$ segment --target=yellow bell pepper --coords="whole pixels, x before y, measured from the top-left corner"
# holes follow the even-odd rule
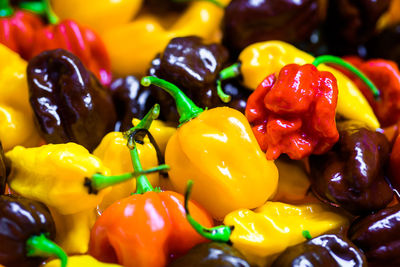
[[[224,9],[212,3],[204,1],[192,1],[178,20],[171,26],[163,25],[162,20],[151,15],[146,14],[127,24],[111,28],[102,33],[101,36],[105,44],[110,55],[112,70],[116,75],[123,76],[130,74],[139,76],[143,76],[148,68],[151,61],[158,53],[162,52],[168,43],[172,38],[193,35],[199,36],[209,41],[215,38],[215,34],[219,29],[222,18],[224,13]],[[221,4],[226,5],[231,0],[220,0]]]
[[[116,264],[106,263],[98,261],[94,258],[92,256],[86,255],[74,255],[76,256],[72,256],[68,257],[68,267],[119,267],[123,267],[120,265]],[[59,259],[55,259],[42,265],[42,267],[60,267],[60,261]]]
[[[163,80],[153,77],[144,77],[141,84],[147,86],[154,84],[168,91],[176,100],[181,125],[168,142],[165,154],[165,161],[170,167],[169,176],[174,189],[181,194],[185,191],[186,183],[190,178],[198,184],[193,193],[195,201],[202,205],[214,218],[221,219],[228,213],[239,208],[256,208],[266,202],[274,193],[277,187],[278,177],[277,169],[273,161],[267,161],[254,136],[247,120],[239,111],[226,107],[218,107],[204,111],[198,107],[175,86]]]
[[[306,53],[287,43],[280,41],[267,41],[253,44],[245,48],[241,53],[238,60],[241,62],[240,71],[243,77],[243,81],[245,86],[252,89],[256,89],[259,83],[268,75],[275,73],[279,73],[280,69],[286,65],[293,63],[301,65],[306,64],[310,64],[314,61],[314,57]],[[339,91],[337,107],[337,113],[348,119],[360,120],[368,124],[372,129],[376,129],[380,127],[379,123],[372,109],[367,100],[352,81],[339,71],[322,64],[317,67],[322,71],[329,71],[336,77]]]
[[[89,27],[99,33],[103,32],[104,30],[128,23],[138,12],[142,5],[143,0],[87,0],[83,1],[79,0],[51,0],[51,4],[54,11],[60,19],[71,19]]]
[[[33,114],[29,101],[28,90],[26,76],[26,71],[27,63],[14,52],[0,43],[0,57],[1,59],[0,68],[0,139],[2,142],[4,150],[7,151],[18,145],[29,146],[27,147],[39,145],[40,140],[40,136],[34,125]]]

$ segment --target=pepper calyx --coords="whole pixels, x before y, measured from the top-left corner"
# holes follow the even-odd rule
[[[27,254],[25,254],[29,257],[37,257],[37,256],[46,258],[51,256],[55,256],[59,258],[61,262],[61,267],[65,267],[67,266],[68,258],[65,252],[55,243],[49,239],[47,238],[46,234],[41,233],[43,234],[33,236],[29,238],[26,242],[26,248]]]

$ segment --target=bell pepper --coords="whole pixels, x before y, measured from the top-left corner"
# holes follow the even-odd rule
[[[50,0],[42,0],[46,8],[45,8],[44,12],[51,24],[37,30],[35,34],[34,44],[29,55],[29,60],[43,51],[61,48],[65,49],[73,53],[82,61],[85,66],[93,72],[103,85],[110,85],[112,78],[110,60],[108,54],[108,52],[103,42],[98,34],[91,29],[76,22],[70,19],[59,21],[58,17],[54,14],[48,2]]]
[[[287,43],[279,41],[267,41],[253,44],[245,48],[239,55],[239,60],[240,64],[236,64],[229,69],[223,70],[220,75],[222,80],[226,77],[236,76],[241,74],[243,78],[243,82],[246,87],[255,90],[264,79],[268,75],[279,72],[285,65],[293,63],[301,65],[314,63],[315,58],[306,53]],[[346,118],[363,121],[367,123],[371,128],[376,129],[380,127],[379,123],[374,114],[372,109],[363,95],[350,79],[340,72],[321,63],[317,68],[322,71],[328,71],[336,77],[339,92],[338,96],[337,113]]]
[[[286,153],[292,159],[300,160],[312,154],[322,154],[328,151],[339,138],[335,122],[335,111],[338,94],[336,79],[330,72],[319,72],[314,65],[308,64],[301,66],[294,64],[289,64],[282,68],[277,79],[273,73],[264,79],[249,98],[245,114],[251,125],[256,138],[262,150],[266,152],[267,159],[272,160],[277,159],[281,153]]]
[[[8,267],[36,267],[46,258],[52,256],[56,256],[60,258],[62,263],[57,266],[65,267],[67,263],[67,257],[64,251],[56,244],[52,241],[55,236],[55,224],[48,208],[43,203],[20,196],[12,195],[2,195],[0,198],[0,228],[2,229],[0,233],[0,262]]]
[[[37,30],[43,27],[44,25],[40,17],[30,12],[22,10],[18,10],[15,12],[9,5],[8,0],[0,0],[0,42],[12,50],[20,55],[23,59],[28,59],[31,51],[34,44],[35,35]]]
[[[215,33],[218,29],[224,13],[224,9],[217,5],[206,1],[192,1],[184,12],[172,25],[166,26],[162,25],[162,21],[156,17],[151,15],[144,15],[129,23],[110,28],[101,34],[110,56],[113,73],[119,76],[125,76],[129,74],[133,74],[139,76],[143,76],[147,70],[149,62],[159,53],[163,50],[171,39],[176,37],[183,36],[196,35],[203,38],[207,41],[213,40]],[[219,2],[223,5],[227,4],[231,0],[222,0]],[[140,51],[140,53],[134,53],[131,51]]]
[[[165,154],[165,161],[171,168],[169,175],[172,185],[177,192],[184,192],[187,180],[192,179],[199,185],[194,192],[194,199],[209,211],[214,218],[221,219],[228,213],[239,208],[255,208],[266,202],[276,191],[278,179],[277,169],[272,161],[267,161],[259,147],[248,122],[242,113],[228,107],[218,107],[204,111],[193,103],[179,88],[164,80],[149,76],[143,78],[141,82],[143,86],[156,85],[164,89],[174,97],[180,117],[180,126],[168,142]]]
[[[377,101],[371,92],[365,84],[355,76],[352,73],[344,72],[358,87],[367,99],[378,119],[382,127],[387,127],[396,123],[400,120],[400,105],[398,104],[400,100],[400,71],[396,63],[390,60],[378,59],[373,59],[365,61],[357,57],[353,56],[342,58],[362,71],[376,86],[380,92],[381,98]]]
[[[203,236],[213,241],[222,242],[229,242],[245,256],[250,263],[259,266],[267,266],[273,261],[276,256],[290,246],[298,244],[304,241],[304,231],[312,236],[318,236],[328,231],[344,227],[348,224],[348,220],[343,216],[331,211],[321,203],[298,205],[292,205],[279,202],[268,202],[253,211],[248,209],[239,209],[228,214],[224,219],[224,225],[213,227],[215,228],[205,228],[190,215],[189,211],[189,207],[185,205],[188,220],[197,232]],[[189,180],[185,195],[185,202],[189,199],[193,182]]]
[[[86,25],[95,30],[96,32],[101,33],[107,29],[119,26],[128,23],[138,12],[142,5],[143,0],[124,0],[120,1],[106,0],[86,0],[88,1],[72,0],[67,1],[61,0],[50,0],[54,11],[62,20],[71,19],[83,25]]]
[[[121,264],[128,267],[133,266],[165,266],[171,257],[178,257],[184,254],[195,245],[206,240],[195,232],[187,221],[183,207],[183,196],[171,191],[157,192],[149,182],[145,174],[137,177],[136,194],[114,203],[106,209],[98,219],[92,229],[90,243],[89,254],[101,261]],[[129,132],[128,144],[134,169],[138,171],[142,169],[136,142],[139,135],[138,131]],[[212,220],[205,211],[194,203],[189,203],[195,211],[195,216],[207,225],[212,225]]]
[[[0,43],[0,56],[1,60],[0,67],[0,95],[0,140],[2,141],[4,150],[7,151],[17,145],[30,146],[35,146],[39,144],[40,138],[39,134],[34,124],[33,117],[33,113],[29,103],[26,75],[26,71],[27,63],[23,60],[14,52]]]
[[[115,264],[105,263],[98,261],[89,255],[75,255],[73,256],[69,256],[68,259],[68,267],[80,267],[84,266],[89,267],[122,267],[121,265]],[[61,262],[57,259],[48,262],[40,266],[43,267],[59,267]]]

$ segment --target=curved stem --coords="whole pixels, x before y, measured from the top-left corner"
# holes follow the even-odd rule
[[[203,109],[195,105],[192,100],[185,95],[178,87],[173,84],[166,81],[165,80],[150,76],[146,76],[141,79],[141,84],[146,87],[147,87],[153,84],[163,89],[171,95],[175,100],[178,112],[180,116],[179,121],[181,125],[187,122],[196,117],[204,111]]]
[[[232,232],[232,227],[226,226],[223,225],[211,228],[207,228],[203,226],[194,219],[190,214],[188,206],[188,203],[190,196],[193,184],[193,180],[189,180],[187,184],[187,187],[185,193],[185,199],[184,203],[186,215],[186,217],[188,221],[196,231],[197,232],[202,236],[210,240],[217,242],[225,242],[223,243],[229,242],[230,236]]]
[[[231,96],[225,93],[222,88],[221,81],[219,80],[217,80],[217,93],[222,102],[227,103],[229,103],[231,100]]]
[[[0,17],[7,17],[12,15],[13,14],[13,10],[9,4],[9,1],[7,0],[0,0]]]
[[[222,3],[217,0],[173,0],[173,2],[182,3],[197,1],[204,1],[209,2],[221,8],[225,8],[225,7]]]
[[[312,64],[317,67],[321,64],[327,63],[331,64],[335,64],[345,68],[353,73],[364,82],[371,91],[377,101],[380,97],[380,93],[379,91],[370,79],[357,68],[349,63],[338,57],[329,55],[324,55],[316,58]]]
[[[155,104],[151,109],[143,118],[138,124],[122,134],[127,138],[137,129],[149,129],[153,121],[157,119],[159,115],[160,111],[160,106],[159,104]]]
[[[311,240],[312,238],[312,237],[309,231],[307,230],[303,230],[302,233],[303,237],[308,240]]]
[[[137,178],[136,185],[136,193],[139,194],[143,194],[147,192],[154,191],[155,191],[151,184],[147,178],[146,175],[141,175]],[[133,141],[133,147],[130,151],[133,166],[135,170],[136,171],[143,171],[136,145],[136,141]]]
[[[27,240],[26,245],[27,256],[32,257],[40,257],[47,258],[51,256],[56,256],[60,259],[61,263],[61,267],[63,267],[67,266],[67,262],[68,258],[65,252],[56,244],[52,241],[47,238],[45,234],[39,234],[41,235],[31,237]]]

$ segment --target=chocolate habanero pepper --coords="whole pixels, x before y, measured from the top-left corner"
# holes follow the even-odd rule
[[[26,69],[27,63],[23,60],[14,52],[0,43],[0,58],[2,59],[0,63],[0,139],[2,142],[4,150],[7,151],[17,145],[21,145],[29,147],[38,145],[40,141],[40,137],[39,132],[36,128],[33,119],[33,113],[29,104],[29,100],[26,76]]]
[[[335,112],[338,93],[336,79],[330,72],[319,72],[314,65],[308,64],[302,66],[295,64],[289,64],[282,68],[277,79],[273,73],[265,79],[249,97],[246,109],[246,116],[252,126],[256,138],[262,150],[266,152],[267,159],[272,160],[277,159],[281,153],[286,153],[292,159],[301,159],[312,154],[322,154],[329,150],[339,138],[335,123]]]
[[[57,50],[46,51],[31,59],[28,65],[27,72],[29,91],[29,99],[34,112],[36,121],[45,140],[49,143],[56,143],[75,142],[82,145],[91,151],[99,144],[103,136],[108,132],[113,130],[116,119],[116,115],[111,97],[109,96],[106,88],[102,86],[93,74],[85,68],[79,59],[71,53],[62,49],[55,49]]]
[[[45,12],[48,19],[51,24],[38,30],[35,34],[34,44],[31,52],[29,56],[29,59],[44,51],[60,48],[70,51],[78,57],[83,63],[99,80],[104,85],[109,85],[112,79],[111,70],[111,65],[107,50],[101,38],[94,31],[87,27],[81,25],[74,21],[69,19],[60,21],[52,11],[48,0],[42,0],[42,1],[46,7]]]
[[[400,139],[399,135],[397,135],[390,156],[390,161],[389,165],[390,175],[390,181],[393,188],[400,192],[400,174],[399,170],[400,162]]]
[[[321,203],[301,205],[292,205],[279,202],[268,202],[254,211],[247,209],[241,209],[231,212],[225,217],[223,225],[212,228],[205,228],[190,215],[188,206],[185,206],[188,220],[197,232],[203,236],[213,241],[220,242],[231,242],[235,248],[239,250],[247,259],[249,263],[259,266],[269,266],[276,256],[290,246],[298,244],[304,241],[304,231],[314,236],[318,236],[328,231],[338,229],[347,225],[347,219],[343,216],[331,211]],[[189,198],[193,181],[189,181],[185,196],[186,202]]]
[[[183,196],[173,191],[167,191],[159,192],[153,188],[144,174],[137,178],[137,193],[114,203],[106,209],[98,219],[92,229],[90,241],[89,254],[101,261],[105,262],[118,263],[126,267],[141,266],[165,266],[171,258],[183,255],[195,245],[207,241],[196,233],[187,221],[184,209]],[[128,144],[134,169],[138,171],[142,170],[137,147],[136,139],[143,134],[139,131],[135,131],[129,134]],[[189,203],[195,212],[194,216],[207,225],[212,225],[212,219],[203,209],[194,203]]]
[[[399,254],[400,250],[399,242],[400,238],[400,205],[395,206],[383,209],[374,214],[359,218],[351,224],[348,232],[348,236],[351,241],[361,249],[363,250],[369,262],[373,266],[399,266],[400,262]]]
[[[272,161],[267,161],[259,147],[248,122],[242,113],[229,107],[218,107],[204,111],[193,103],[180,89],[168,82],[154,77],[149,76],[143,78],[141,82],[145,87],[154,84],[164,89],[175,98],[181,125],[168,142],[165,154],[165,161],[172,168],[169,172],[170,181],[175,190],[184,193],[188,179],[193,179],[198,185],[194,191],[194,199],[209,211],[214,218],[221,219],[228,213],[239,208],[255,208],[266,202],[274,193],[277,187],[278,177],[277,169]]]
[[[393,199],[393,192],[386,180],[385,168],[388,164],[390,147],[389,142],[383,134],[369,129],[364,123],[357,121],[344,121],[337,124],[340,136],[339,140],[330,151],[322,155],[312,155],[309,160],[312,182],[311,188],[318,197],[332,204],[340,206],[355,215],[367,214],[384,208]]]
[[[1,195],[0,200],[0,264],[4,264],[8,267],[37,267],[46,258],[53,256],[59,257],[62,261],[57,266],[65,267],[67,264],[67,257],[64,251],[51,240],[55,238],[55,225],[49,210],[43,203],[25,198],[25,197],[13,195]]]
[[[243,84],[248,88],[255,90],[264,79],[268,75],[279,72],[284,66],[293,63],[301,65],[315,63],[315,58],[308,54],[287,43],[279,41],[268,41],[253,44],[245,48],[239,56],[239,62],[227,68],[220,73],[220,80],[237,76],[241,74],[243,78]],[[322,71],[328,71],[333,74],[336,79],[339,92],[338,96],[337,113],[342,116],[349,119],[358,120],[366,122],[371,128],[376,129],[380,127],[378,120],[376,118],[372,109],[363,95],[350,79],[339,71],[325,65],[324,62],[317,62],[318,69]],[[375,95],[380,92],[374,92]]]
[[[40,17],[30,12],[22,10],[19,10],[14,13],[13,9],[9,5],[8,0],[0,0],[0,42],[12,50],[19,54],[22,58],[27,59],[29,58],[34,42],[36,31],[45,26]]]
[[[326,234],[314,238],[300,244],[288,248],[273,262],[272,267],[280,267],[303,266],[315,267],[322,266],[339,267],[343,266],[364,267],[368,266],[367,261],[364,254],[349,240],[345,236],[332,234]]]

